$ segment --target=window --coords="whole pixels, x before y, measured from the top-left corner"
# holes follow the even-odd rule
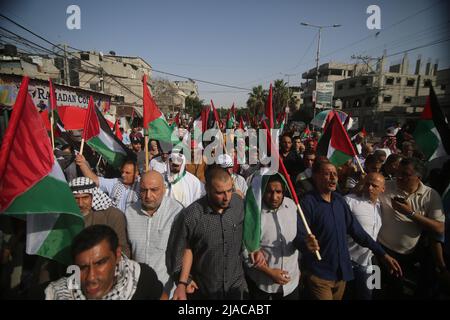
[[[422,86],[426,87],[430,87],[432,83],[431,79],[424,79],[424,85]]]
[[[410,104],[412,100],[412,98],[408,96],[405,96],[404,99],[404,103],[406,104]]]
[[[89,53],[81,53],[80,56],[81,60],[90,60]]]
[[[330,69],[329,71],[329,75],[333,75],[342,76],[342,70],[340,69]]]
[[[352,77],[353,75],[353,71],[348,71],[348,77]]]
[[[360,105],[360,101],[361,100],[357,99],[353,101],[353,107],[359,107]]]
[[[415,80],[413,79],[407,79],[407,86],[414,86]]]
[[[392,96],[388,95],[387,95],[383,97],[383,102],[390,103],[392,100]]]
[[[386,78],[386,85],[393,85],[394,83],[394,78]]]
[[[399,84],[401,84],[401,77],[397,77],[396,79],[396,83]]]
[[[343,88],[343,84],[340,84],[337,86],[337,90],[342,90]]]

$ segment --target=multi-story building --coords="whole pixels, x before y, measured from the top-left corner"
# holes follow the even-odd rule
[[[400,63],[392,65],[386,72],[385,68],[386,60],[384,56],[378,61],[376,69],[347,79],[343,79],[335,82],[334,100],[338,100],[344,112],[350,113],[358,122],[360,126],[365,126],[366,130],[380,134],[389,126],[398,121],[403,123],[410,119],[416,119],[424,107],[426,98],[429,94],[429,87],[431,83],[439,95],[442,90],[436,86],[437,63],[433,65],[429,61],[426,65],[425,72],[421,73],[421,59],[417,60],[414,73],[409,72],[409,58],[405,55]]]
[[[367,72],[367,66],[363,64],[348,64],[332,62],[328,62],[319,66],[319,71],[318,82],[330,82],[334,83],[340,80],[350,78],[358,75]],[[313,107],[313,92],[316,87],[315,83],[316,73],[316,68],[314,68],[302,74],[302,78],[307,80],[307,82],[303,83],[301,87],[303,91],[303,102],[302,107],[311,108]]]
[[[30,55],[18,53],[16,48],[11,45],[6,45],[3,50],[4,55],[0,55],[0,72],[5,74],[28,75],[33,78],[47,80],[51,78],[54,82],[107,94],[112,96],[111,105],[109,112],[112,116],[130,116],[133,109],[142,116],[142,78],[145,73],[148,77],[148,81],[154,98],[163,113],[175,112],[184,109],[186,96],[193,94],[198,96],[198,89],[196,84],[192,81],[174,83],[163,79],[159,80],[152,79],[152,66],[140,57],[120,56],[111,51],[107,54],[91,51],[62,52],[54,58],[47,55]]]

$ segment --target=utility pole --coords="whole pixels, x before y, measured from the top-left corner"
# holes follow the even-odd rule
[[[301,26],[306,26],[313,27],[318,29],[318,42],[316,54],[316,64],[315,85],[315,96],[316,94],[315,100],[313,106],[313,113],[315,118],[316,112],[317,90],[317,86],[319,78],[319,66],[320,48],[321,34],[321,30],[325,28],[334,28],[342,26],[340,24],[326,25],[315,25],[303,22],[301,22]]]
[[[69,72],[70,72],[69,64],[67,56],[67,46],[68,45],[64,44],[64,77],[65,85],[70,85],[70,76]]]

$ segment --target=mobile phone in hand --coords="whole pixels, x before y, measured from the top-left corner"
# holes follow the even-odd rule
[[[394,199],[392,200],[394,200],[400,203],[406,204],[407,202],[405,198],[397,196],[396,196],[392,198]]]

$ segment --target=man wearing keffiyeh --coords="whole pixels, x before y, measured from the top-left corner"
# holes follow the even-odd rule
[[[98,188],[93,180],[85,177],[79,177],[72,180],[69,184],[75,199],[84,217],[85,227],[98,224],[108,225],[117,233],[120,245],[125,255],[130,256],[130,250],[126,234],[126,220],[124,214],[119,210],[113,206],[113,201],[103,192]]]

